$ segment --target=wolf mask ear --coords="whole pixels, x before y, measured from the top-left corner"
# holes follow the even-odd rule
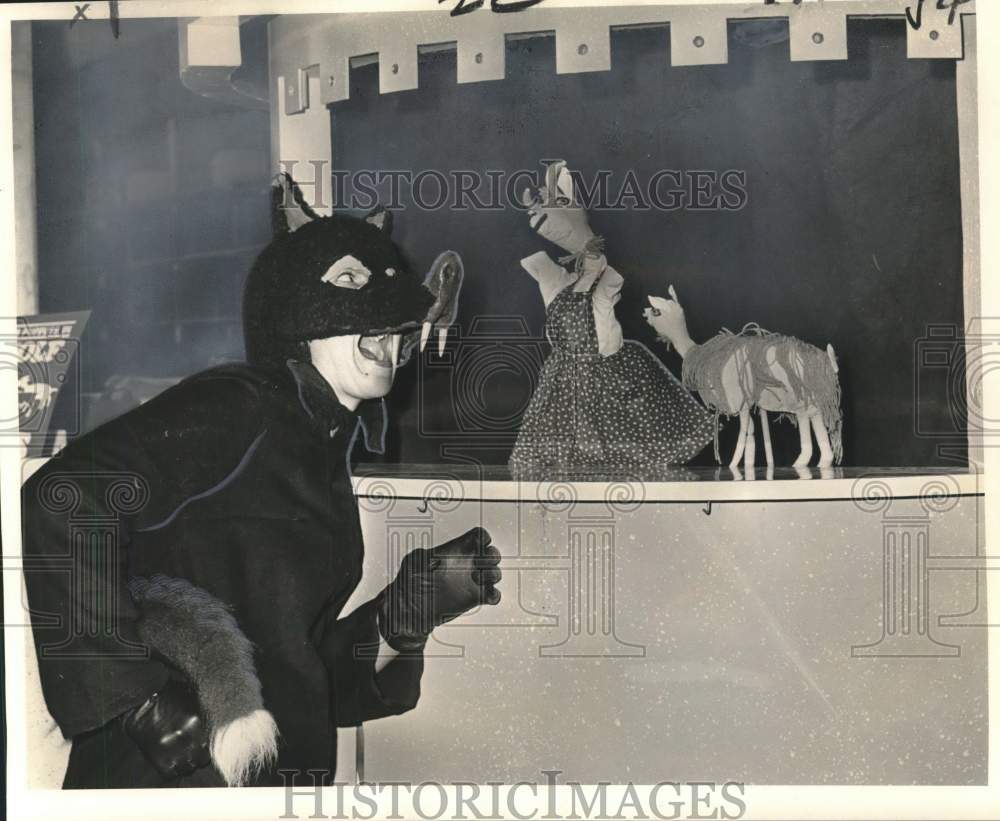
[[[393,217],[391,212],[380,205],[366,215],[365,221],[377,227],[387,235],[391,235],[393,224]]]
[[[272,228],[276,236],[292,232],[319,217],[307,203],[301,190],[287,172],[275,175],[272,181]]]

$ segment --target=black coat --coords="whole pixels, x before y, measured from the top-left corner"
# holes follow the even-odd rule
[[[296,784],[312,783],[305,770],[335,770],[336,728],[411,709],[418,698],[422,659],[396,659],[375,677],[373,655],[355,649],[378,646],[373,604],[363,605],[343,620],[337,617],[361,578],[363,547],[358,513],[350,482],[349,456],[358,429],[376,449],[384,433],[383,403],[362,403],[360,416],[347,412],[314,366],[290,361],[285,369],[267,371],[243,365],[221,367],[195,375],[133,411],[77,439],[26,482],[22,493],[25,575],[44,696],[51,713],[73,745],[64,787],[151,786],[166,784],[122,732],[116,717],[146,700],[174,671],[155,656],[144,658],[135,623],[141,615],[127,593],[126,577],[160,574],[189,580],[231,607],[238,624],[253,644],[265,707],[274,715],[280,732],[278,765],[258,783],[280,784],[279,769],[299,770]],[[175,785],[221,784],[216,771],[207,768]]]

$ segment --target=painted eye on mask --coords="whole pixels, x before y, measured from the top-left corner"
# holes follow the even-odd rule
[[[321,280],[336,287],[358,290],[367,285],[371,277],[371,271],[353,255],[348,255],[336,261],[323,276]]]

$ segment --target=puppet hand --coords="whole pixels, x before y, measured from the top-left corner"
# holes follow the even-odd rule
[[[500,552],[491,542],[491,536],[482,528],[474,528],[461,536],[435,548],[414,550],[405,557],[395,580],[383,593],[379,607],[379,626],[381,634],[389,645],[400,652],[420,651],[433,629],[483,604],[497,605],[502,595],[494,586],[501,580]]]
[[[648,300],[651,307],[644,310],[643,315],[647,322],[656,332],[659,337],[665,340],[674,342],[687,337],[687,326],[683,309],[675,299],[668,300],[658,297],[649,296]],[[671,295],[676,296],[673,290],[671,286]]]
[[[210,763],[209,733],[193,689],[181,681],[171,678],[168,683],[141,705],[122,716],[124,730],[161,774],[168,779],[190,774]]]
[[[605,255],[599,251],[585,254],[582,258],[578,269],[582,275],[600,274],[607,268],[608,264]]]
[[[534,192],[527,188],[523,193],[522,201],[528,210],[530,226],[543,237],[571,253],[580,253],[595,236],[590,227],[586,211],[576,203],[572,180],[564,162],[560,161],[549,166],[546,175],[546,185]]]

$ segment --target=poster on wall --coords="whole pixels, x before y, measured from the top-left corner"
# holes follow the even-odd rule
[[[90,311],[82,311],[17,317],[17,363],[19,428],[24,444],[31,456],[41,456],[46,446],[51,446],[55,440],[50,424],[57,399],[62,389],[80,366],[78,359],[79,343],[89,317]],[[77,430],[67,431],[62,434],[64,441],[67,434],[76,434]]]

